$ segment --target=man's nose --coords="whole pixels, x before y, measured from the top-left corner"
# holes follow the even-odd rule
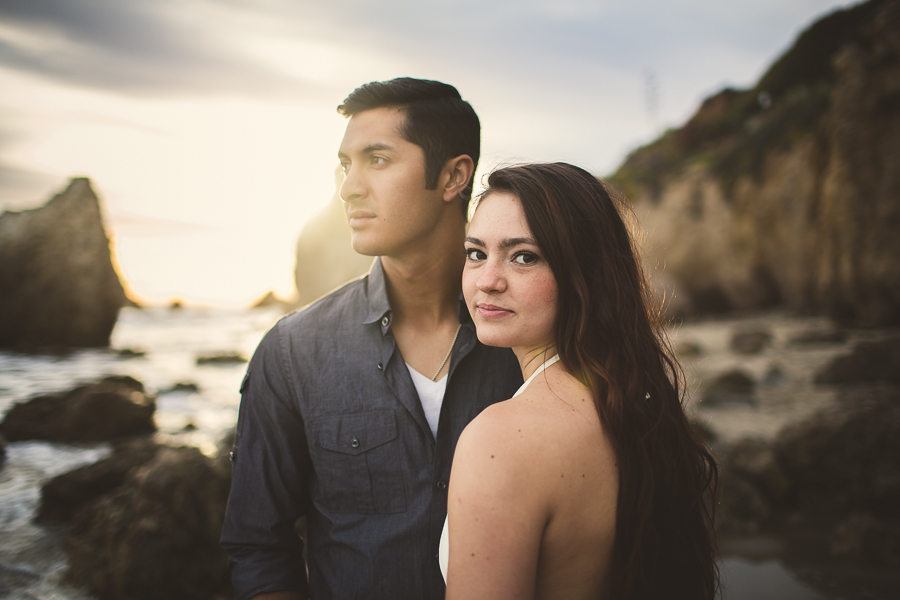
[[[364,195],[365,191],[364,183],[359,173],[359,169],[355,169],[351,166],[346,172],[340,187],[340,196],[343,201],[347,202],[351,202],[358,199]]]

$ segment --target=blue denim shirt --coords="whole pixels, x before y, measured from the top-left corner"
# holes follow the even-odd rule
[[[454,449],[462,429],[486,406],[511,397],[523,380],[518,364],[511,350],[486,347],[477,341],[473,324],[463,302],[460,306],[461,329],[452,356],[436,439],[431,432],[408,371],[391,332],[391,316],[380,259],[375,261],[370,273],[278,322],[259,345],[244,380],[234,451],[233,481],[221,543],[229,555],[236,600],[245,600],[262,593],[291,590],[306,593],[314,600],[342,599],[393,600],[443,599],[445,590],[437,559],[439,539],[446,512],[447,488]],[[302,543],[294,532],[294,522],[304,514],[307,519],[308,588],[303,566]]]

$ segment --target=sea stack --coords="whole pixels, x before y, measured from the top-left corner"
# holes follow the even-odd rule
[[[104,229],[98,199],[87,178],[74,178],[64,192],[55,196],[44,207],[20,212],[6,212],[0,215],[0,347],[24,351],[57,350],[78,347],[107,347],[120,309],[128,301],[112,263],[108,238]]]

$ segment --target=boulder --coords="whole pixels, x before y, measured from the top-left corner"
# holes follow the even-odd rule
[[[699,404],[705,408],[733,404],[747,404],[752,405],[756,404],[755,389],[756,384],[752,377],[739,370],[731,370],[720,375],[704,386],[704,391]]]
[[[57,195],[40,209],[0,214],[0,347],[31,351],[77,347],[107,347],[120,309],[126,302],[126,296],[112,262],[107,234],[104,230],[99,202],[87,178],[75,178],[63,193]]]
[[[373,261],[373,257],[357,254],[351,247],[350,234],[340,197],[337,191],[330,202],[320,211],[311,217],[304,227],[297,241],[296,252],[295,282],[298,294],[298,305],[303,306],[351,280],[367,273]],[[343,176],[339,168],[335,170],[335,187],[339,189]]]
[[[741,354],[757,354],[770,345],[772,341],[772,335],[770,331],[766,329],[756,328],[735,331],[732,335],[729,346],[733,352]]]
[[[836,405],[781,430],[771,442],[753,439],[739,440],[721,453],[720,503],[717,509],[717,531],[744,534],[765,531],[779,535],[789,554],[820,560],[842,559],[868,565],[900,566],[900,402],[900,388],[878,385],[844,390]]]
[[[66,393],[42,396],[15,405],[9,410],[0,426],[0,432],[10,441],[37,439],[69,443],[90,443],[108,441],[123,436],[151,433],[156,429],[153,418],[155,407],[155,399],[145,393],[143,385],[135,379],[125,376],[112,376],[95,383],[80,386]]]
[[[137,438],[117,445],[112,456],[99,461],[62,474],[45,483],[41,489],[41,502],[36,518],[37,522],[68,521],[82,508],[92,501],[112,491],[122,485],[135,470],[154,458],[160,446],[146,438]]]
[[[155,457],[128,476],[126,484],[89,504],[77,513],[65,543],[69,561],[68,578],[74,583],[85,587],[102,600],[127,599],[134,600],[203,600],[211,598],[229,585],[227,557],[219,547],[219,540],[230,483],[230,472],[225,472],[195,448],[159,447]]]
[[[221,353],[217,353],[201,355],[196,358],[196,365],[222,364],[237,364],[249,362],[247,358],[241,354],[236,352],[225,352]]]
[[[883,382],[887,383],[900,384],[900,337],[890,337],[880,340],[859,342],[848,354],[837,357],[827,364],[815,375],[814,382],[820,384],[854,384]]]
[[[841,395],[837,406],[818,412],[810,418],[786,427],[776,435],[773,447],[790,482],[790,503],[797,509],[809,514],[846,517],[855,512],[866,512],[880,519],[900,520],[900,389],[887,386],[871,386],[849,390]]]

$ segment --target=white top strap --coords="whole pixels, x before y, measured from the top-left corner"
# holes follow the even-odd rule
[[[542,363],[522,385],[512,397],[515,397],[521,394],[536,377],[548,367],[559,361],[559,355],[556,354]]]

